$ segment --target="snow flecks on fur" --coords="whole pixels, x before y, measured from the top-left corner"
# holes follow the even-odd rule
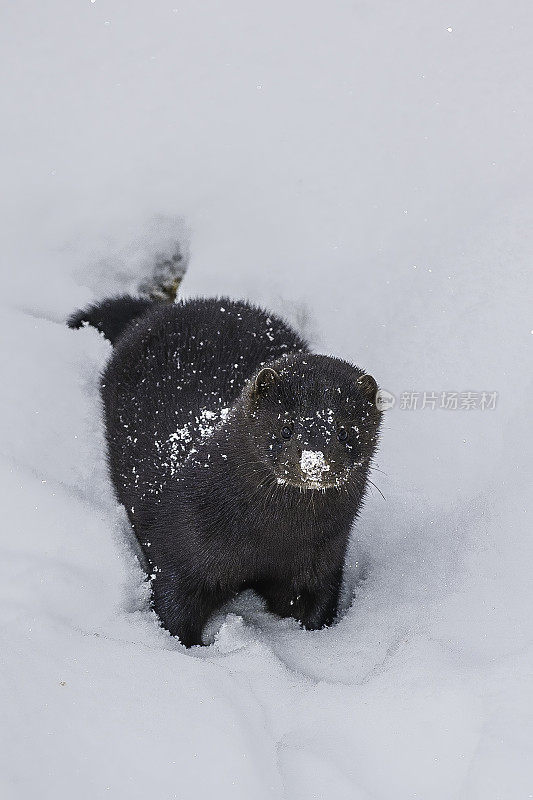
[[[189,446],[194,443],[200,445],[206,440],[212,437],[214,433],[227,419],[230,411],[229,406],[218,410],[203,409],[190,421],[171,434],[165,442],[156,441],[157,452],[167,457],[162,463],[163,468],[174,478],[179,477],[179,471],[189,457],[197,453],[197,448]]]

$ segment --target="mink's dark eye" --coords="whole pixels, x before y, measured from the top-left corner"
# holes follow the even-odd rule
[[[281,430],[281,435],[283,439],[288,440],[290,439],[292,435],[292,431],[290,427],[288,426],[284,426]]]
[[[346,429],[344,428],[340,428],[338,432],[338,440],[341,442],[346,442],[348,438],[348,433]]]

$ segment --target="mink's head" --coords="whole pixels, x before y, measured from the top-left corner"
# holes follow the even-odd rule
[[[255,458],[269,468],[279,484],[290,485],[302,489],[320,489],[339,488],[350,480],[355,480],[365,475],[377,444],[381,414],[376,405],[377,384],[373,378],[345,361],[327,356],[308,354],[293,355],[283,358],[260,370],[245,388],[244,401],[247,407],[247,435]]]

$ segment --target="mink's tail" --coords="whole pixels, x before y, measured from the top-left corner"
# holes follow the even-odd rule
[[[89,325],[97,329],[114,345],[130,324],[155,306],[164,303],[173,303],[188,263],[188,250],[183,248],[183,244],[175,243],[171,257],[157,256],[152,273],[139,287],[139,297],[127,294],[111,297],[72,313],[67,321],[68,327],[77,329]]]
[[[88,306],[85,310],[77,310],[68,318],[67,323],[70,328],[76,329],[88,325],[94,327],[104,335],[113,345],[128,326],[135,320],[142,316],[158,302],[153,300],[142,298],[136,298],[129,295],[116,296]]]

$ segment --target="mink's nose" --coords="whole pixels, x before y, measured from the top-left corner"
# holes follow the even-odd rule
[[[322,451],[318,450],[304,450],[301,455],[300,460],[300,468],[305,478],[310,481],[320,482],[322,480],[324,473],[329,472],[330,467],[326,460]]]

